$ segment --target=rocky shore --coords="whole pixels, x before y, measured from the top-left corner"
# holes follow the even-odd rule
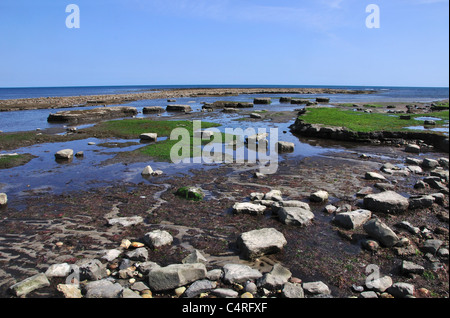
[[[32,98],[26,99],[4,100],[0,100],[0,111],[9,111],[53,108],[51,109],[86,106],[108,105],[128,103],[132,101],[150,99],[167,99],[187,97],[226,96],[233,96],[243,94],[370,94],[374,91],[315,88],[219,88],[203,88],[191,89],[177,89],[125,94],[105,95],[83,96]]]
[[[137,183],[122,181],[100,186],[90,182],[83,190],[69,191],[57,195],[46,189],[31,189],[13,197],[0,192],[0,297],[5,298],[235,298],[449,298],[449,162],[447,153],[438,146],[442,137],[391,135],[382,132],[374,135],[354,135],[346,129],[309,125],[297,120],[291,128],[305,146],[337,147],[321,155],[293,156],[294,143],[279,141],[276,147],[283,158],[275,175],[264,175],[256,163],[224,164],[169,176],[143,162],[137,176],[143,179]],[[166,94],[163,98],[209,94],[230,94],[236,90],[209,90],[166,91],[148,94]],[[71,164],[75,152],[69,148],[55,153],[55,158],[65,160],[61,167]],[[245,116],[248,121],[269,120],[271,115],[268,111],[259,118]],[[283,119],[295,121],[297,111],[285,113]],[[115,159],[126,167],[131,161],[129,157]],[[182,108],[183,118],[192,119],[199,114],[187,113]],[[76,132],[77,140],[86,138],[81,130]],[[220,108],[227,109],[227,105],[216,105],[210,109]],[[162,112],[160,108],[148,111]]]
[[[365,132],[357,132],[349,130],[344,127],[329,127],[319,124],[312,124],[306,123],[299,117],[291,127],[291,132],[304,136],[344,141],[364,142],[373,143],[382,143],[394,145],[399,145],[403,146],[409,144],[414,144],[419,145],[419,151],[420,153],[420,146],[427,150],[430,146],[447,153],[449,152],[449,140],[448,136],[424,132],[404,131],[393,132],[387,131]]]
[[[448,297],[448,158],[421,158],[396,150],[396,160],[387,162],[366,152],[347,157],[331,154],[326,158],[305,159],[300,162],[285,162],[276,176],[254,176],[254,167],[223,167],[179,178],[156,177],[152,186],[147,184],[115,186],[87,192],[26,199],[27,207],[19,212],[10,201],[2,207],[1,273],[3,297],[146,298],[270,298],[353,297],[367,298]],[[188,200],[175,194],[181,183],[193,185],[208,196],[199,201]],[[376,269],[379,276],[369,276],[369,269]],[[65,208],[54,210],[57,205]]]

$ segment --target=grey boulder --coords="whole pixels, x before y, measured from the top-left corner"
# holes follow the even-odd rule
[[[282,250],[287,243],[286,239],[282,233],[273,228],[265,228],[263,229],[250,231],[242,234],[238,237],[237,244],[243,257],[249,259],[253,259],[260,256],[269,254],[273,254],[278,252]]]
[[[373,211],[387,213],[398,213],[406,211],[409,207],[409,203],[408,199],[397,193],[393,191],[385,191],[380,193],[367,195],[364,199],[364,205],[366,209]]]

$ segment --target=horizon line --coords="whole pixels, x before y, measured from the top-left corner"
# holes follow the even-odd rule
[[[333,84],[329,85],[325,84],[115,84],[113,85],[86,85],[52,86],[12,86],[0,87],[0,89],[22,89],[57,88],[90,88],[113,87],[152,87],[150,86],[159,87],[199,87],[199,88],[212,86],[217,87],[229,87],[248,86],[257,88],[262,87],[332,87],[379,87],[408,88],[436,88],[449,89],[449,86],[413,86],[391,85],[354,85],[339,84],[341,85]]]

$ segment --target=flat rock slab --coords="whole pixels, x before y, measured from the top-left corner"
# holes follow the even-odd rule
[[[243,214],[260,215],[264,214],[264,213],[267,208],[267,207],[263,205],[246,202],[244,203],[236,203],[233,207],[233,212],[236,214]]]
[[[376,172],[366,172],[365,177],[366,180],[378,180],[383,181],[387,179],[382,175]]]
[[[62,122],[75,123],[86,122],[111,118],[129,117],[137,114],[137,109],[133,107],[119,106],[114,107],[103,107],[87,110],[63,111],[52,114],[49,115],[47,121],[50,122]]]
[[[169,105],[166,107],[166,111],[171,112],[191,112],[192,110],[192,108],[188,105],[177,105],[173,104],[175,105]]]
[[[403,212],[407,210],[409,206],[409,200],[401,195],[393,191],[385,191],[380,193],[367,195],[364,199],[364,205],[366,209],[373,211],[387,213],[399,213]]]
[[[109,219],[108,222],[109,225],[115,225],[117,224],[122,226],[125,227],[131,226],[142,223],[144,220],[142,217],[138,216],[135,216],[131,217],[122,217]]]
[[[269,254],[273,254],[278,252],[282,250],[287,243],[286,239],[282,233],[273,228],[265,228],[260,230],[255,230],[244,233],[239,236],[237,243],[243,257],[249,259],[253,259],[260,256]]]
[[[354,229],[364,224],[370,219],[372,215],[371,211],[367,210],[360,209],[355,211],[339,213],[334,217],[333,222],[334,223],[346,229]]]
[[[24,296],[31,292],[40,288],[46,287],[50,286],[50,283],[48,279],[44,273],[40,273],[40,274],[35,275],[15,284],[14,285],[10,287],[11,292],[16,296],[19,297]]]
[[[156,113],[160,113],[164,112],[164,108],[160,106],[150,106],[148,107],[144,107],[143,110],[143,114]]]
[[[175,264],[169,265],[165,267],[155,268],[149,272],[148,277],[149,286],[152,290],[156,291],[160,291],[174,289],[178,287],[183,286],[195,281],[200,280],[205,278],[207,271],[205,265],[200,263],[194,264]]]

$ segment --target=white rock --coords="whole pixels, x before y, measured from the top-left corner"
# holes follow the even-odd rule
[[[271,191],[265,194],[264,198],[265,200],[282,201],[282,195],[280,190],[271,190]]]
[[[267,207],[263,205],[246,202],[244,203],[236,203],[233,207],[233,212],[237,214],[242,214],[242,213],[246,214],[259,215],[263,214]]]
[[[0,193],[0,206],[6,205],[8,201],[7,195],[4,193]]]
[[[117,249],[112,249],[103,251],[104,252],[104,256],[103,254],[102,258],[108,261],[109,262],[111,262],[117,258],[121,253],[121,251]]]
[[[134,216],[132,217],[122,217],[110,219],[108,221],[109,225],[114,225],[118,224],[125,227],[131,226],[142,223],[144,220],[142,217],[138,216]]]
[[[328,192],[322,190],[311,194],[310,196],[310,200],[314,202],[324,202],[327,200],[328,200],[329,195]]]
[[[151,232],[150,232],[145,235],[144,238],[145,243],[150,247],[156,248],[159,247],[172,244],[173,240],[173,238],[169,232],[161,230],[156,230]]]
[[[151,175],[153,172],[153,170],[151,166],[146,166],[143,170],[141,174],[144,175]]]
[[[71,149],[64,149],[59,151],[55,154],[55,158],[58,159],[65,159],[67,160],[73,158],[74,151]]]
[[[246,265],[240,264],[226,264],[223,268],[224,276],[223,278],[225,282],[229,284],[238,283],[242,284],[249,280],[255,280],[263,276],[258,270],[257,270],[250,267]]]
[[[392,286],[393,282],[391,277],[389,276],[384,276],[382,277],[377,278],[370,280],[369,278],[366,282],[366,285],[367,289],[372,290],[376,292],[385,292],[388,288]]]
[[[386,178],[382,175],[378,173],[374,172],[366,172],[365,177],[366,180],[386,180]]]
[[[45,274],[48,278],[57,277],[67,277],[70,273],[71,269],[71,265],[70,265],[67,263],[63,263],[61,264],[54,264],[49,267],[45,273]]]
[[[71,299],[72,298],[76,299],[77,298],[82,298],[81,290],[78,287],[78,285],[72,284],[58,284],[57,286],[57,290],[62,293],[63,293],[64,297],[67,298]]]

